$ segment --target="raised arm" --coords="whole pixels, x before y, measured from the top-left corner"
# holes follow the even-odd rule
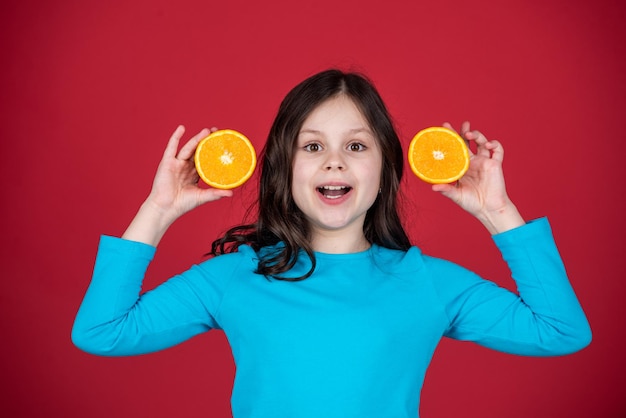
[[[205,189],[198,187],[198,178],[193,160],[194,152],[199,141],[208,135],[209,129],[202,130],[178,150],[180,140],[184,133],[184,128],[180,125],[170,138],[160,163],[149,195],[121,239],[105,236],[101,238],[91,283],[87,291],[76,317],[72,331],[72,339],[75,345],[87,352],[105,355],[125,355],[145,353],[168,347],[216,326],[213,319],[198,294],[198,283],[202,283],[202,278],[196,275],[197,269],[183,276],[177,276],[150,292],[140,295],[145,272],[155,252],[155,248],[170,225],[180,216],[204,203],[233,195],[231,190]],[[219,289],[211,294],[220,294]]]
[[[514,354],[535,355],[554,355],[571,353],[589,344],[592,335],[588,322],[571,286],[546,218],[527,224],[507,194],[502,167],[504,150],[500,142],[488,139],[479,131],[471,130],[469,122],[464,122],[459,133],[470,144],[475,143],[476,152],[471,152],[469,171],[454,185],[444,184],[434,185],[433,190],[442,193],[478,219],[492,235],[510,269],[518,290],[518,295],[475,277],[462,273],[462,269],[447,275],[455,280],[440,282],[440,293],[447,304],[452,325],[446,335],[459,339],[472,340],[489,347]],[[446,122],[445,127],[452,129],[451,125]]]

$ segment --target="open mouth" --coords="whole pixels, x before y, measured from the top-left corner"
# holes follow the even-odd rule
[[[336,186],[328,185],[326,186],[318,187],[317,190],[320,193],[326,198],[331,199],[335,199],[339,198],[343,196],[352,190],[352,188],[348,186]]]

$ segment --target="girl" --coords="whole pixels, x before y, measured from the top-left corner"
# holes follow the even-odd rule
[[[295,87],[283,100],[263,151],[257,222],[233,228],[211,246],[214,257],[140,295],[141,281],[162,235],[177,218],[201,204],[233,195],[231,191],[199,188],[192,157],[197,144],[209,131],[203,130],[177,151],[184,129],[179,126],[169,141],[149,195],[122,238],[102,236],[91,284],[75,320],[73,342],[87,352],[108,356],[133,355],[164,349],[211,329],[222,329],[229,339],[237,369],[231,400],[234,418],[279,417],[416,417],[425,371],[441,336],[472,341],[497,350],[523,355],[562,355],[580,350],[591,341],[589,325],[569,283],[546,218],[525,223],[506,193],[502,171],[503,147],[463,123],[459,134],[476,145],[468,173],[455,185],[437,185],[432,188],[449,197],[485,225],[506,260],[519,289],[519,296],[480,278],[458,265],[424,255],[409,242],[396,210],[396,199],[403,170],[403,151],[385,107],[374,87],[364,77],[331,69],[313,76]]]

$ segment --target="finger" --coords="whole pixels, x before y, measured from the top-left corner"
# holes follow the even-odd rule
[[[459,134],[464,141],[468,148],[468,150],[472,156],[474,155],[472,149],[471,149],[469,140],[465,138],[463,133]],[[458,133],[449,122],[443,122],[442,126],[458,134]],[[467,125],[467,130],[469,127],[469,122],[465,122]],[[464,127],[464,125],[462,125],[462,130]]]
[[[193,157],[196,148],[199,142],[206,137],[209,133],[208,129],[204,128],[197,134],[188,141],[181,149],[178,153],[177,159],[185,161],[189,160]]]
[[[179,125],[174,132],[170,138],[167,145],[163,156],[170,158],[175,158],[178,147],[179,142],[185,131],[184,125]]]
[[[460,191],[458,186],[451,184],[432,184],[432,190],[439,193],[448,198],[454,201],[458,201],[460,197]]]
[[[461,128],[460,133],[463,138],[466,138],[466,135],[469,131],[470,133],[470,123],[469,121],[465,121],[461,124]]]
[[[445,122],[441,125],[444,127],[455,132],[457,132],[449,122]]]
[[[479,131],[475,130],[466,133],[465,138],[476,143],[477,149],[475,155],[478,155],[486,157],[490,157],[491,153],[488,147],[486,146],[489,142],[485,136]]]
[[[504,157],[504,151],[503,147],[499,141],[495,140],[490,140],[486,145],[486,147],[490,150],[491,154],[491,158],[497,161],[502,162]]]
[[[218,200],[225,197],[233,197],[233,190],[225,190],[212,188],[208,188],[201,191],[200,198],[201,203],[205,203],[213,201]]]
[[[481,132],[477,130],[472,130],[474,131],[469,131],[465,133],[465,138],[466,138],[473,141],[478,145],[483,145],[488,142],[487,138]]]

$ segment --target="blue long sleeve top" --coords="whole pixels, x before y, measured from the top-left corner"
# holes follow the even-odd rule
[[[415,246],[405,252],[374,246],[363,252],[348,254],[316,254],[317,266],[312,276],[304,281],[292,282],[268,279],[255,273],[259,257],[249,246],[241,246],[238,252],[212,258],[170,279],[153,290],[140,294],[143,276],[156,250],[153,246],[106,236],[101,238],[92,280],[76,318],[72,335],[74,343],[85,352],[110,356],[133,355],[157,351],[175,345],[210,329],[223,329],[230,343],[237,370],[231,401],[234,418],[383,417],[403,418],[417,416],[424,375],[441,336],[474,342],[501,351],[522,355],[544,356],[569,354],[586,346],[591,340],[590,327],[570,285],[545,217],[493,237],[512,273],[519,295],[500,287],[451,262],[425,255]],[[309,270],[310,260],[303,256],[291,272],[297,276]]]

